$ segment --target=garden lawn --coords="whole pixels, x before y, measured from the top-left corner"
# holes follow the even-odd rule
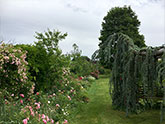
[[[70,120],[70,124],[159,124],[160,116],[160,111],[158,110],[148,110],[137,115],[135,114],[131,115],[128,117],[125,116],[125,112],[114,110],[112,107],[112,101],[109,94],[109,79],[105,77],[104,78],[100,78],[100,79],[95,81],[92,85],[88,91],[89,98],[89,102],[88,104],[84,104],[80,106],[76,109],[76,113],[73,119]]]

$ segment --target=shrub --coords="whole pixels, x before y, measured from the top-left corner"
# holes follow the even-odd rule
[[[92,63],[88,57],[86,56],[81,56],[81,50],[79,50],[78,46],[75,44],[73,44],[73,50],[71,51],[71,55],[70,55],[72,60],[71,63],[71,68],[70,66],[71,72],[72,72],[78,76],[86,76],[90,75],[91,72],[96,70],[96,65]]]
[[[28,51],[27,58],[27,62],[28,60],[30,70],[29,71],[31,74],[33,78],[32,79],[33,82],[35,82],[35,92],[40,91],[48,92],[52,87],[52,86],[57,84],[61,79],[62,78],[63,68],[67,68],[69,66],[70,60],[68,56],[62,55],[62,51],[59,48],[58,44],[60,40],[65,39],[66,35],[67,36],[66,32],[65,34],[61,34],[61,32],[57,31],[50,31],[48,28],[48,31],[43,33],[36,33],[36,35],[35,37],[39,40],[33,45],[18,45],[15,47],[20,47],[25,50]]]
[[[88,75],[87,80],[92,81],[96,80],[95,79],[95,77],[89,76]]]

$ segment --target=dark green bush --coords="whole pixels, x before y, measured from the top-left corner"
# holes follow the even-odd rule
[[[80,48],[75,44],[73,44],[73,50],[71,51],[71,55],[70,55],[72,60],[71,62],[71,66],[70,68],[71,72],[77,75],[78,76],[86,76],[92,74],[90,73],[94,71],[97,70],[96,64],[95,64],[86,56],[81,56],[82,51],[78,49]]]
[[[48,31],[43,33],[36,33],[36,35],[35,37],[39,40],[33,45],[16,45],[16,47],[20,47],[28,52],[27,55],[27,62],[28,60],[30,70],[29,71],[32,77],[32,81],[36,82],[35,83],[35,91],[39,91],[41,90],[47,92],[52,86],[53,85],[60,80],[63,72],[63,69],[69,67],[70,60],[68,56],[62,55],[62,51],[59,49],[58,44],[60,40],[65,39],[65,36],[66,38],[67,34],[61,34],[61,32],[57,31],[50,31],[48,28]]]

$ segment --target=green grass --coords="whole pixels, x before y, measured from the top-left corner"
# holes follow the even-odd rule
[[[94,82],[91,87],[88,91],[88,94],[90,99],[88,104],[84,104],[80,106],[76,109],[76,113],[77,112],[72,120],[70,120],[70,124],[159,124],[160,116],[160,111],[158,110],[148,110],[137,115],[135,114],[131,115],[128,117],[125,116],[125,112],[121,111],[114,110],[112,107],[112,104],[109,93],[109,84],[108,86],[109,79],[105,77],[104,79],[102,76],[102,78]]]

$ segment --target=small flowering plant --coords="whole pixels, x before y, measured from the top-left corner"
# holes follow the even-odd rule
[[[22,88],[25,88],[26,86],[26,89],[30,87],[31,83],[28,80],[28,73],[27,64],[28,64],[26,60],[26,52],[24,52],[20,49],[15,49],[13,45],[9,44],[0,43],[0,77],[0,88],[5,89],[9,92],[14,93],[14,94],[22,91],[20,90],[23,89],[22,92],[26,91],[26,90]]]

